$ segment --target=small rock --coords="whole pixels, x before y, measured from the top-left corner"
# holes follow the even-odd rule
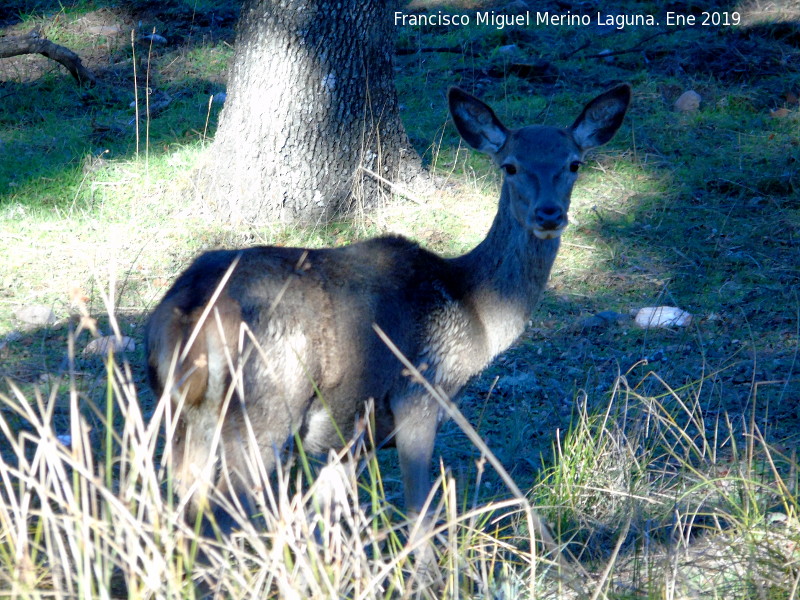
[[[583,320],[581,323],[582,328],[589,329],[603,327],[613,324],[625,318],[625,315],[609,310],[602,311]]]
[[[5,349],[9,344],[17,341],[22,338],[22,333],[18,331],[14,330],[8,334],[4,337],[0,339],[0,350]]]
[[[51,308],[43,305],[31,305],[19,309],[15,314],[16,319],[27,325],[34,326],[44,326],[56,323],[56,317]]]
[[[701,102],[701,96],[693,90],[688,90],[682,94],[675,102],[674,107],[679,112],[692,112],[698,110]]]
[[[646,307],[639,310],[636,315],[635,322],[641,327],[646,329],[653,328],[686,327],[691,324],[692,319],[692,315],[687,312],[675,307],[664,306],[658,307]]]
[[[611,63],[614,62],[614,57],[612,54],[612,50],[608,49],[602,49],[598,54],[598,55],[603,56],[603,61],[607,63]]]
[[[101,356],[107,355],[109,351],[114,352],[131,352],[135,351],[136,345],[132,338],[125,336],[118,338],[115,336],[103,336],[90,341],[82,352],[84,356],[94,355]]]
[[[788,518],[786,514],[781,513],[777,512],[772,512],[767,514],[767,521],[770,526],[774,526],[779,524],[784,525],[788,522]]]
[[[87,27],[86,32],[92,35],[111,37],[122,33],[122,26],[118,24],[116,25],[96,25]]]
[[[508,57],[512,58],[519,57],[521,53],[519,47],[515,44],[507,44],[509,45],[504,45],[497,48],[497,52],[502,55]]]
[[[161,45],[166,45],[168,40],[163,36],[156,33],[151,33],[149,34],[141,35],[139,39],[142,41],[149,41],[154,44]]]
[[[779,109],[770,110],[770,116],[773,118],[783,118],[788,117],[791,113],[790,109],[784,108],[777,108]]]

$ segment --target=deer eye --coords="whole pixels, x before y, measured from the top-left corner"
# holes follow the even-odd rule
[[[517,168],[512,164],[505,164],[501,166],[501,169],[503,169],[507,175],[513,175],[517,173]]]
[[[569,168],[570,172],[574,173],[578,172],[578,171],[580,167],[583,163],[580,161],[574,161],[570,164]]]

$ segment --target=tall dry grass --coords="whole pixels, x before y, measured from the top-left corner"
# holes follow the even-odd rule
[[[800,581],[800,546],[795,457],[781,454],[763,440],[754,417],[735,422],[722,415],[710,422],[691,385],[675,391],[653,373],[633,387],[620,375],[601,412],[589,412],[587,398],[577,397],[572,428],[554,436],[554,453],[532,490],[520,491],[481,439],[471,438],[483,454],[476,472],[496,467],[507,480],[507,495],[496,501],[469,500],[443,468],[426,523],[408,520],[387,499],[376,454],[371,449],[369,429],[319,467],[301,453],[272,476],[272,485],[254,493],[255,518],[223,496],[211,494],[238,522],[231,535],[211,539],[186,520],[172,489],[169,461],[171,418],[169,402],[163,397],[143,415],[131,367],[121,356],[108,355],[104,361],[105,385],[103,398],[86,398],[76,384],[75,337],[93,323],[85,312],[70,339],[63,386],[53,385],[51,394],[26,397],[12,381],[0,398],[0,597],[11,598],[329,598],[794,598]],[[556,554],[543,552],[537,513],[547,520],[561,545]],[[439,400],[469,435],[475,435],[447,398]],[[432,552],[433,562],[420,561],[421,550]]]

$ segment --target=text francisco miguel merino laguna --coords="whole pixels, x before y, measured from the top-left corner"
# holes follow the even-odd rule
[[[394,24],[405,26],[468,26],[474,24],[494,27],[500,29],[509,26],[549,25],[556,26],[587,26],[592,25],[613,26],[620,30],[627,26],[658,26],[661,20],[650,14],[609,14],[597,12],[594,18],[587,14],[536,12],[527,11],[519,14],[508,14],[491,11],[479,11],[473,15],[465,14],[448,14],[441,11],[428,14],[406,14],[397,10],[394,14]],[[664,16],[666,26],[702,24],[694,15],[684,15],[667,11]],[[734,18],[734,22],[714,22],[713,24],[737,25],[735,21],[739,13],[730,13]],[[726,12],[725,21],[731,20]]]

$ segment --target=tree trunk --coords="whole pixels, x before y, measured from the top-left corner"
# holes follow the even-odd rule
[[[417,168],[419,163],[400,120],[392,62],[394,43],[391,1],[381,0],[246,0],[240,17],[234,60],[229,76],[227,99],[200,188],[206,200],[221,217],[237,222],[321,222],[360,206],[372,206],[380,197],[382,184],[371,172],[393,182],[403,170]]]

